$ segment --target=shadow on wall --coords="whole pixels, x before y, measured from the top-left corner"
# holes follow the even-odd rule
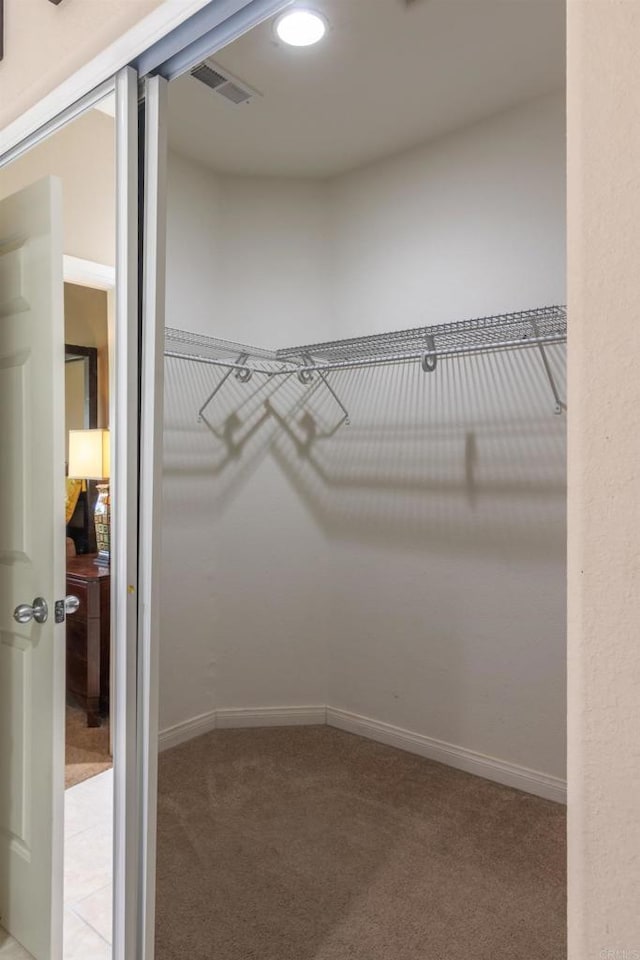
[[[442,360],[434,372],[423,373],[418,363],[329,373],[330,391],[319,377],[305,386],[295,377],[257,378],[243,384],[230,377],[198,422],[197,412],[222,375],[213,368],[177,360],[166,360],[165,474],[181,476],[181,485],[171,484],[167,499],[174,508],[194,502],[188,480],[212,480],[201,509],[219,515],[270,455],[328,538],[436,549],[492,550],[511,559],[522,554],[564,557],[565,494],[565,417],[554,415],[554,402],[537,350]],[[547,351],[560,391],[564,393],[565,346],[554,346]],[[352,424],[345,424],[340,402],[346,407]]]

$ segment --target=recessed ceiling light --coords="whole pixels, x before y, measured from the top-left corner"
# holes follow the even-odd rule
[[[276,33],[280,40],[289,45],[302,47],[312,45],[320,41],[325,35],[327,28],[326,20],[319,14],[313,11],[305,9],[295,9],[282,15],[276,22]]]

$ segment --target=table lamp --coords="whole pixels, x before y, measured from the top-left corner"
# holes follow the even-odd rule
[[[68,474],[70,478],[93,480],[99,481],[96,486],[98,493],[94,514],[95,529],[98,554],[95,562],[102,566],[109,566],[110,560],[110,500],[108,479],[110,475],[110,436],[108,430],[101,429],[69,430],[69,457]]]

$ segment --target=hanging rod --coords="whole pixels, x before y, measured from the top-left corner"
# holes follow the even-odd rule
[[[332,371],[419,361],[426,373],[435,371],[439,359],[536,347],[540,352],[545,372],[554,397],[557,414],[567,408],[559,395],[545,349],[547,345],[567,342],[567,315],[565,306],[556,305],[494,316],[280,349],[274,351],[170,328],[165,331],[165,357],[211,365],[226,369],[227,373],[201,408],[200,415],[232,373],[240,382],[246,382],[255,374],[271,377],[296,375],[303,384],[311,382],[317,373],[329,387],[324,375]]]

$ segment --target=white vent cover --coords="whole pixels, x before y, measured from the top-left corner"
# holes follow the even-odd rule
[[[255,96],[259,96],[258,92],[231,75],[212,60],[208,59],[195,67],[191,71],[191,76],[198,80],[235,105],[247,103],[252,100]]]

